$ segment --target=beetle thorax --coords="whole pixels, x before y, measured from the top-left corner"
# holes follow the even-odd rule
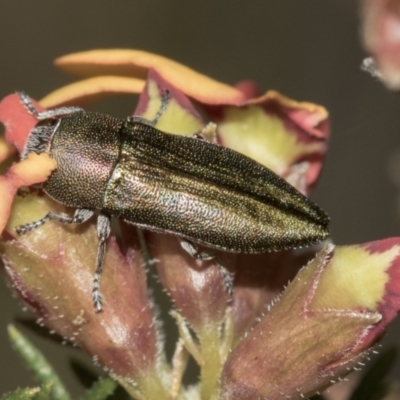
[[[104,195],[108,182],[118,160],[120,151],[120,127],[123,121],[106,115],[87,112],[77,112],[61,118],[52,138],[49,151],[49,156],[57,162],[57,168],[44,185],[44,191],[57,201],[70,207],[96,209],[102,209]]]

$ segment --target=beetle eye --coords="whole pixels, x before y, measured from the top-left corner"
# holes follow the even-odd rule
[[[59,120],[45,120],[36,125],[34,129],[30,132],[29,136],[23,151],[20,156],[21,160],[25,159],[30,152],[35,152],[36,154],[40,154],[48,150],[50,141],[53,134],[57,128]]]

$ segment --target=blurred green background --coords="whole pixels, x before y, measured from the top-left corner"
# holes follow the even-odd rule
[[[321,180],[313,197],[331,216],[333,239],[337,244],[352,244],[398,235],[400,230],[400,111],[400,94],[388,92],[382,85],[360,70],[360,64],[365,55],[360,43],[359,30],[358,1],[354,0],[205,0],[201,1],[129,0],[57,0],[2,0],[0,7],[0,97],[17,90],[24,90],[36,99],[62,85],[75,80],[52,67],[52,59],[67,53],[96,48],[137,48],[167,56],[220,80],[231,84],[246,78],[255,80],[262,91],[276,89],[297,100],[306,100],[324,105],[331,112],[332,130],[330,148]],[[5,327],[21,309],[2,279],[0,285],[1,322],[0,327],[0,393],[33,383],[9,345]],[[69,352],[30,335],[36,344],[41,347],[73,389],[76,396],[81,389],[68,369]],[[117,100],[110,100],[93,108],[118,116],[126,116],[132,112],[136,100],[132,96]],[[400,320],[384,342],[399,342]],[[397,377],[400,372],[400,362],[397,362]]]

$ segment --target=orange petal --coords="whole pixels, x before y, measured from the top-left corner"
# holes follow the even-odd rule
[[[40,100],[40,103],[43,107],[50,108],[61,106],[85,106],[94,102],[119,94],[136,94],[141,93],[145,85],[145,81],[141,79],[116,76],[99,76],[79,81],[63,87],[52,92]]]
[[[179,63],[161,56],[143,51],[126,49],[110,49],[108,50],[94,50],[70,54],[59,58],[55,60],[55,64],[64,71],[83,78],[104,75],[115,75],[133,77],[141,79],[145,78],[149,69],[153,69],[157,71],[161,77],[172,84],[179,90],[191,97],[201,102],[209,104],[242,104],[245,100],[245,96],[240,90],[210,78]]]
[[[5,176],[0,176],[0,191],[1,195],[0,200],[0,233],[3,232],[8,220],[10,214],[11,206],[16,190],[16,189],[9,180],[7,180]]]
[[[10,214],[11,206],[14,196],[18,188],[25,186],[29,186],[38,183],[44,182],[57,165],[55,161],[50,158],[47,154],[42,154],[38,155],[34,153],[30,153],[26,159],[18,163],[12,165],[5,175],[0,176],[0,192],[2,195],[0,198],[0,232],[2,232],[6,224]]]
[[[46,181],[52,171],[56,169],[57,165],[56,161],[52,159],[49,155],[45,153],[39,154],[33,153],[29,153],[26,159],[15,164],[10,168],[9,173],[13,174],[16,180],[18,178],[18,186],[28,186]]]
[[[8,158],[16,152],[16,151],[15,147],[8,144],[5,138],[6,137],[2,135],[1,137],[0,135],[0,163],[4,161],[4,160]]]

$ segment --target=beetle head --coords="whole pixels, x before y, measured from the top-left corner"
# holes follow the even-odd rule
[[[53,136],[61,120],[51,119],[47,119],[39,122],[30,132],[27,140],[23,150],[20,156],[21,160],[25,159],[30,152],[33,152],[37,154],[45,153],[49,153],[50,144]]]

